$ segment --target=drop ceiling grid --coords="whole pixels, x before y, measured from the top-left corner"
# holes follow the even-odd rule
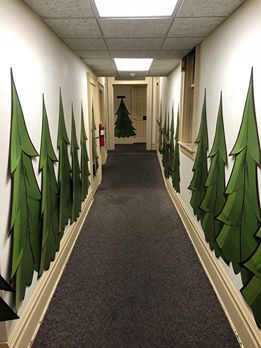
[[[162,73],[162,76],[168,75],[177,64],[178,60],[188,53],[198,43],[211,32],[242,4],[245,0],[196,0],[179,0],[176,9],[171,17],[155,18],[100,18],[93,0],[24,0],[45,22],[58,37],[77,54],[100,76],[118,75],[113,58],[155,58],[148,75]]]

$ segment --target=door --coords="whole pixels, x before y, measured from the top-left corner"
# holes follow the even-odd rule
[[[146,136],[147,114],[147,86],[132,86],[132,115],[133,125],[136,130],[136,135],[134,138],[134,143],[146,143]]]

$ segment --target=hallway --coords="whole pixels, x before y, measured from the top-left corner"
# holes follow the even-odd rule
[[[95,197],[94,203],[87,218],[34,343],[32,347],[61,347],[112,348],[193,347],[201,348],[238,347],[237,341],[200,263],[178,215],[165,189],[159,168],[156,152],[146,151],[142,145],[122,145],[117,147],[115,152],[110,152],[103,173],[103,181]]]

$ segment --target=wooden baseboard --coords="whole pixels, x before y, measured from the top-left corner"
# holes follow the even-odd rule
[[[17,324],[10,336],[7,342],[1,342],[0,347],[9,348],[23,348],[30,347],[38,331],[58,283],[68,260],[86,217],[93,202],[93,195],[91,192],[83,204],[82,212],[77,222],[70,226],[61,242],[60,250],[56,257],[55,261],[51,265],[49,270],[43,274],[41,278],[39,279],[37,287],[26,308],[17,322]]]
[[[208,277],[217,296],[241,347],[248,348],[261,348],[261,332],[258,328],[251,312],[238,290],[235,287],[225,270],[219,261],[209,247],[204,238],[203,233],[197,223],[195,218],[189,211],[180,194],[176,193],[171,184],[164,176],[163,168],[161,163],[161,155],[158,153],[159,162],[160,164],[165,185],[171,199],[180,216],[182,221],[189,236],[201,263]]]

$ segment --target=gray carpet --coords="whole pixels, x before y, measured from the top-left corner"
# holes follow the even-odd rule
[[[239,346],[212,288],[200,264],[179,217],[170,200],[163,183],[155,152],[146,152],[142,145],[121,146],[109,154],[108,162],[104,168],[103,182],[96,195],[95,200],[79,237],[34,343],[33,348],[83,347],[90,348],[184,348],[231,348]]]

